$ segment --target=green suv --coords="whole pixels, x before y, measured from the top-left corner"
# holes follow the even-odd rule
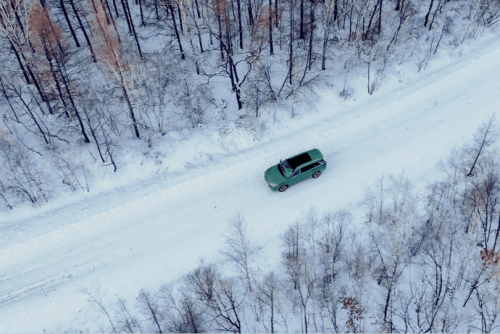
[[[310,177],[317,178],[320,176],[322,171],[326,169],[327,162],[323,160],[323,154],[317,149],[313,149],[311,150],[291,157],[268,169],[265,173],[265,179],[271,190],[283,192],[289,187]]]

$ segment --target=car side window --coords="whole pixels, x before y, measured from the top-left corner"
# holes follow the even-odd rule
[[[312,164],[303,168],[302,167],[302,172],[305,172],[314,168],[318,166],[319,164],[320,163],[316,163]]]
[[[301,170],[300,169],[296,169],[298,170],[295,170],[292,176],[293,177],[298,176],[296,175],[300,174]]]

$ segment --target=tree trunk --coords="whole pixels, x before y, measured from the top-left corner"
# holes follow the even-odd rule
[[[63,97],[62,91],[58,80],[56,75],[56,71],[54,69],[52,64],[52,60],[46,47],[44,45],[44,49],[47,60],[49,64],[50,70],[54,80],[56,87],[57,94],[60,100],[63,104],[65,113],[67,118],[71,118],[70,117],[66,103]]]
[[[231,76],[231,78],[234,74],[234,89],[235,93],[239,110],[241,110],[243,106],[243,104],[241,100],[241,94],[240,89],[238,84],[237,86],[238,80],[236,70],[233,60],[231,55],[228,55],[229,64]]]
[[[49,138],[46,137],[46,133],[45,132],[41,127],[40,123],[37,120],[35,115],[32,111],[29,105],[23,98],[23,93],[16,90],[16,94],[19,99],[22,103],[22,104],[40,132],[46,144],[50,144],[50,134],[48,134]],[[34,96],[30,89],[30,93],[32,93],[32,96],[35,101],[37,101],[37,103],[39,107],[43,114],[43,111],[37,100]]]
[[[303,26],[304,26],[304,0],[300,0],[300,28],[299,39],[303,39],[305,38]]]
[[[177,7],[179,19],[179,25],[181,32],[182,35],[184,33],[183,28],[182,16],[181,13],[180,8],[178,5]]]
[[[129,31],[129,34],[132,34],[132,28],[129,15],[127,9],[127,5],[125,4],[125,0],[121,0],[121,2],[124,13],[127,23]]]
[[[52,108],[46,98],[45,95],[42,90],[40,85],[39,84],[38,80],[35,76],[29,65],[26,61],[26,59],[25,59],[26,67],[27,68],[33,83],[34,83],[37,90],[39,94],[42,101],[43,103],[44,101],[49,111],[49,114],[53,114]],[[43,109],[41,109],[41,110],[43,114]],[[21,54],[23,57],[24,58],[24,55],[22,54]]]
[[[192,17],[195,24],[195,27],[197,31],[198,39],[200,48],[200,52],[203,53],[204,51],[202,43],[201,34],[199,27],[197,23],[197,21],[195,17],[194,10],[194,5],[192,2]],[[197,67],[198,71],[200,70]]]
[[[328,41],[329,31],[329,27],[325,27],[324,32],[323,48],[322,57],[322,70],[326,70],[326,53]]]
[[[271,314],[270,318],[271,326],[271,334],[275,333],[274,332],[274,288],[273,286],[270,296],[270,300],[271,306],[270,304]]]
[[[94,12],[95,13],[99,12],[98,11],[95,5],[95,4],[94,0],[89,1],[91,2],[92,8]],[[107,15],[106,12],[105,8],[104,7],[104,11],[106,19],[106,23],[109,25],[109,20]]]
[[[382,13],[382,10],[383,0],[380,0],[379,12],[378,25],[378,34],[382,33],[381,32]]]
[[[307,334],[308,332],[308,327],[307,314],[306,305],[303,305],[304,317],[305,333]]]
[[[160,20],[158,7],[157,0],[152,0],[154,1],[154,5],[157,22],[158,21]]]
[[[363,25],[363,29],[365,38],[367,39],[371,38],[372,33],[371,35],[370,31],[373,20],[374,17],[377,11],[378,7],[382,0],[378,0],[370,16],[370,19],[367,27],[365,31],[364,27],[364,23]],[[364,16],[363,19],[364,21]]]
[[[487,138],[490,133],[490,127],[492,126],[493,122],[493,118],[490,118],[489,122],[486,129],[484,133],[484,137],[480,146],[478,152],[472,165],[470,170],[466,176],[469,177],[473,176],[474,175],[473,172],[476,164],[482,152],[482,150],[486,142]]]
[[[272,20],[272,0],[269,0],[269,23],[268,21],[269,29],[269,40],[270,50],[270,54],[273,55],[273,38],[272,29],[273,25]]]
[[[404,6],[404,0],[397,0],[395,9],[396,11],[400,11]]]
[[[428,26],[427,25],[429,16],[432,9],[433,4],[434,0],[431,0],[428,12],[425,17],[424,23],[424,27]]]
[[[291,10],[291,15],[290,34],[290,39],[289,58],[289,84],[292,85],[293,64],[293,37],[294,39],[293,32],[294,25],[293,14],[293,7]]]
[[[434,21],[437,13],[438,11],[441,12],[442,8],[446,5],[447,1],[445,0],[439,0],[437,7],[434,13],[431,21],[429,25],[429,29],[428,30],[430,31],[432,27]]]
[[[386,299],[384,310],[384,316],[383,320],[384,322],[384,326],[387,322],[387,316],[390,303],[391,299],[392,289],[392,283],[390,283],[389,286],[387,294]],[[392,324],[391,327],[393,326]]]
[[[110,19],[116,34],[118,42],[121,43],[121,39],[116,26],[115,19],[112,17],[110,7],[109,9],[109,5],[107,5],[109,14],[110,15]],[[106,0],[106,4],[107,4],[107,0]]]
[[[198,19],[202,19],[201,18],[199,7],[198,0],[195,0],[194,2],[196,6],[197,13]]]
[[[230,80],[231,82],[232,92],[234,92],[236,91],[236,87],[234,75],[233,68],[231,61],[231,57],[232,56],[228,55],[229,73]]]
[[[119,17],[119,13],[117,9],[116,0],[113,0],[113,4],[115,12],[117,18]]]
[[[138,50],[140,58],[143,59],[143,55],[141,49],[137,35],[131,14],[128,2],[128,0],[121,0],[125,3],[126,9],[126,15],[128,15],[128,20],[129,18],[130,24],[131,32],[134,37]]]
[[[96,57],[93,48],[86,31],[81,21],[80,17],[76,8],[73,0],[70,0],[70,2],[71,6],[79,24],[82,31],[89,47],[91,54],[92,60],[95,64],[96,61]]]
[[[114,168],[114,172],[118,171],[117,170],[117,167],[114,161],[112,154],[111,155],[110,145],[108,141],[108,137],[105,131],[99,118],[98,119],[99,126],[103,135],[104,143],[106,147],[106,151],[109,157]]]
[[[220,45],[221,59],[224,60],[223,44],[222,37],[222,28],[220,14],[217,14],[219,30],[219,39]]]
[[[66,71],[62,72],[61,69],[62,68],[61,64],[56,57],[55,60],[61,74],[61,76],[66,92],[68,98],[71,104],[73,111],[77,117],[81,130],[84,140],[86,143],[90,143],[90,141],[86,133],[84,125],[79,113],[74,102],[72,95],[69,89],[69,82],[68,84],[69,79],[67,75]],[[57,80],[54,72],[54,77],[56,81],[57,83]],[[66,106],[64,102],[63,100],[63,104]],[[59,86],[59,82],[57,85]],[[62,95],[61,98],[62,100]]]
[[[241,49],[243,49],[243,37],[242,26],[241,13],[241,9],[240,4],[241,0],[237,0],[238,19],[239,28],[240,48]]]
[[[80,44],[75,33],[68,16],[67,11],[65,7],[64,2],[63,0],[60,0],[60,5],[67,23],[69,27],[71,34],[74,40],[77,47],[80,47]]]
[[[247,0],[247,4],[249,20],[249,25],[252,26],[254,25],[253,12],[252,7],[251,0]]]
[[[112,20],[112,15],[108,0],[103,1],[105,2],[106,7],[108,10],[109,14]],[[108,24],[109,24],[109,20],[107,16],[106,9],[105,11],[106,15]]]
[[[403,19],[402,15],[405,15],[402,13],[400,13],[400,21],[399,25],[394,34],[393,37],[387,47],[386,51],[388,51],[392,43],[396,43],[397,37],[399,33],[403,23],[404,22]]]
[[[33,52],[34,54],[35,52],[32,46],[31,42],[26,35],[23,25],[19,16],[17,8],[14,5],[14,1],[10,1],[11,7],[13,12],[14,12],[16,19],[18,25],[21,30],[23,36],[25,40],[29,45]],[[1,17],[0,19],[1,21]]]
[[[338,0],[334,0],[334,4],[333,17],[333,21],[335,22],[337,21],[338,13]]]
[[[2,183],[0,181],[0,197],[2,200],[2,201],[7,208],[11,210],[13,209],[13,208],[7,200],[3,193],[4,192]]]
[[[143,15],[142,0],[139,0],[139,5],[138,3],[140,10],[141,24],[143,28],[145,26],[144,17]]]
[[[11,102],[8,93],[7,95],[7,90],[3,82],[2,77],[0,74],[0,84],[1,90],[4,96],[4,97],[8,104],[15,118],[16,122],[20,123],[20,121],[14,108]]]
[[[92,126],[90,118],[88,112],[87,113],[87,108],[83,108],[87,122],[91,132],[92,136],[93,137],[97,148],[101,159],[104,164],[106,162],[101,151],[101,148],[98,140],[94,129]]]
[[[65,85],[67,92],[68,95],[74,112],[77,117],[79,124],[80,125],[82,134],[86,143],[90,143],[90,141],[86,133],[84,125],[82,120],[71,95],[67,86]]]
[[[31,84],[32,83],[30,79],[29,78],[27,71],[21,60],[18,52],[14,46],[11,40],[9,38],[9,42],[12,50],[13,50],[17,60],[25,78],[27,84]]]
[[[128,93],[126,89],[122,85],[122,89],[128,105],[129,109],[130,116],[133,124],[135,134],[137,138],[140,138],[140,135],[138,130],[137,123],[133,109]]]
[[[310,37],[308,55],[308,62],[309,70],[311,70],[312,56],[313,43],[314,31],[314,24],[315,19],[314,6],[315,5],[311,4],[311,8],[310,19],[311,21],[310,26],[311,24],[310,31]]]
[[[276,28],[279,28],[278,15],[278,1],[280,0],[275,0],[275,22]]]
[[[175,18],[175,14],[173,8],[171,4],[169,4],[169,8],[171,13],[173,25],[174,25],[174,29],[180,50],[181,54],[181,59],[184,60],[185,58],[180,37]]]

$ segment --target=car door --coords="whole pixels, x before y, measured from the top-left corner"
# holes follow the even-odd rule
[[[297,168],[294,172],[290,178],[289,185],[293,185],[303,180],[302,178],[301,169],[302,168]]]
[[[306,179],[312,175],[312,174],[308,176],[308,170],[307,165],[306,167],[300,168],[297,169],[292,176],[293,184],[300,182]]]
[[[319,163],[314,163],[310,165],[302,168],[301,172],[302,172],[304,179],[306,179],[310,177],[319,169],[315,168],[319,166]]]

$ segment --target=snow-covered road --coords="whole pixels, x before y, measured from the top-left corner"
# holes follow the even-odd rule
[[[217,257],[229,218],[238,212],[243,215],[251,230],[251,234],[271,257],[285,228],[313,205],[321,213],[347,208],[362,200],[364,188],[383,173],[398,173],[403,172],[419,186],[436,175],[436,164],[456,144],[468,141],[481,123],[500,107],[500,43],[493,38],[481,51],[452,61],[400,84],[361,101],[348,103],[338,106],[336,93],[324,91],[318,107],[320,112],[303,121],[290,122],[290,131],[231,156],[215,159],[212,163],[162,178],[157,178],[107,193],[91,194],[85,201],[51,209],[49,205],[38,214],[27,217],[11,215],[0,230],[0,332],[36,332],[61,329],[79,325],[73,320],[85,321],[86,297],[79,291],[96,281],[110,297],[132,295],[142,288],[156,289],[162,283],[178,278],[193,268],[200,257],[211,260]],[[318,180],[307,180],[282,193],[272,193],[263,180],[264,170],[284,158],[311,148],[319,148],[328,162],[328,168]]]

